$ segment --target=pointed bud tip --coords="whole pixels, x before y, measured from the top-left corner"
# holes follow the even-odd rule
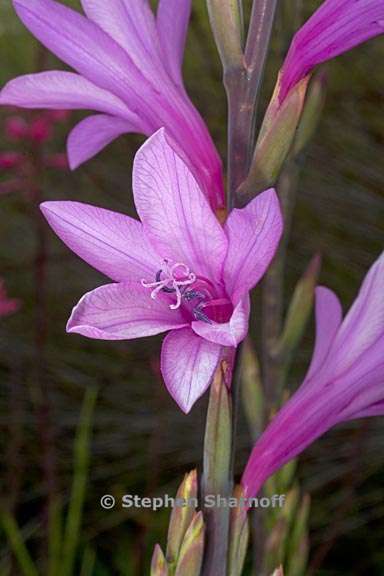
[[[314,278],[316,282],[318,277],[319,276],[322,263],[322,256],[320,252],[317,252],[313,257],[308,265],[306,270],[304,274],[304,278]]]
[[[156,544],[154,550],[152,558],[151,567],[151,576],[168,576],[168,568],[166,560],[163,552],[159,544]]]

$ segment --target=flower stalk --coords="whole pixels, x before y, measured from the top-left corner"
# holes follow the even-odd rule
[[[243,54],[239,58],[239,43],[241,47],[241,22],[242,18],[233,1],[217,2],[207,0],[211,24],[223,66],[223,79],[228,101],[228,129],[227,208],[228,212],[240,204],[237,191],[242,182],[246,179],[252,155],[254,143],[254,123],[258,96],[276,8],[277,0],[254,0],[250,24]],[[215,418],[217,422],[218,391],[226,390],[220,368],[216,374],[211,389],[211,395],[207,418],[204,457],[204,491],[220,488],[228,495],[232,493],[234,460],[241,371],[242,346],[240,343],[235,354],[233,376],[230,398],[226,398],[226,391],[222,397],[226,410],[221,417],[221,426],[227,427],[216,448],[230,447],[220,463],[221,484],[212,475],[217,463],[212,460],[213,448],[217,439],[215,432]],[[226,574],[228,550],[229,515],[224,509],[206,512],[207,530],[207,546],[203,576],[213,576],[217,574]],[[225,37],[224,22],[231,12],[230,41]],[[226,459],[228,467],[226,474],[222,468]],[[228,421],[229,410],[231,414]]]

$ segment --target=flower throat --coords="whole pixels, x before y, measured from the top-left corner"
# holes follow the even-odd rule
[[[218,323],[225,323],[230,319],[233,309],[232,304],[228,298],[224,297],[218,297],[216,288],[212,282],[204,277],[200,277],[193,273],[187,265],[179,262],[172,264],[166,258],[163,263],[163,267],[156,273],[155,281],[149,282],[142,280],[141,283],[143,287],[152,289],[151,298],[155,300],[160,292],[176,296],[176,301],[168,306],[172,310],[176,310],[182,308],[189,311],[194,319],[202,321],[209,324]]]

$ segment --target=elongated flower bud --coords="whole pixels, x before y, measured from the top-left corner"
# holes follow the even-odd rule
[[[296,156],[301,153],[303,149],[307,146],[316,131],[325,102],[327,85],[326,84],[326,75],[322,69],[314,75],[310,83],[303,112],[299,124],[293,147],[293,154]]]
[[[195,513],[195,515],[186,533],[181,547],[180,554],[176,569],[175,576],[200,576],[204,550],[204,538],[205,530],[202,512]]]
[[[168,576],[169,574],[166,560],[162,551],[160,545],[156,544],[152,558],[151,569],[150,576]]]
[[[284,162],[292,146],[298,125],[303,109],[309,77],[307,77],[294,88],[281,106],[278,105],[278,94],[276,90],[265,116],[255,150],[249,175],[238,191],[239,204],[244,204],[253,198],[257,193],[275,183],[279,175]]]
[[[225,365],[223,361],[216,371],[211,387],[204,444],[204,475],[202,483],[204,502],[206,506],[204,512],[207,527],[208,545],[205,557],[205,566],[208,571],[214,567],[220,562],[222,567],[226,562],[226,542],[228,538],[229,522],[229,510],[217,504],[214,500],[219,497],[228,498],[232,491],[231,482],[228,476],[228,471],[230,467],[231,451],[231,424],[232,414],[230,398],[225,381]],[[208,498],[213,498],[213,505],[207,505]]]
[[[238,67],[242,65],[243,56],[242,43],[242,15],[241,2],[238,0],[207,0],[208,9],[211,23],[216,43],[223,65],[224,70]]]
[[[243,347],[242,381],[241,390],[243,405],[249,429],[253,440],[256,440],[260,432],[263,420],[264,407],[262,386],[259,362],[255,351],[249,339],[245,339]]]
[[[176,500],[184,501],[186,505],[175,506],[172,511],[168,533],[168,539],[166,557],[170,564],[176,563],[179,556],[182,543],[187,530],[190,525],[195,513],[195,508],[192,501],[197,498],[197,472],[195,470],[186,475],[176,495]]]
[[[278,354],[285,358],[289,357],[299,342],[302,336],[312,311],[315,294],[315,289],[318,279],[321,263],[320,255],[316,255],[311,261],[303,275],[296,286],[289,306],[284,328],[281,338],[277,346],[278,350]]]

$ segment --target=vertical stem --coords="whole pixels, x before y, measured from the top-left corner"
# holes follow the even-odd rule
[[[254,142],[254,127],[258,96],[261,84],[277,4],[277,0],[254,0],[242,68],[229,69],[224,71],[224,83],[227,92],[228,106],[228,207],[229,211],[236,203],[236,190],[247,175],[252,155]]]
[[[226,89],[228,104],[228,175],[227,208],[229,213],[237,204],[236,191],[247,175],[254,146],[254,123],[257,101],[276,8],[277,0],[254,0],[253,8],[244,57],[240,66],[224,67],[224,84]],[[204,576],[225,576],[227,569],[229,514],[218,508],[211,516],[206,514],[208,529],[208,536]],[[228,496],[233,487],[233,474],[237,420],[239,401],[239,386],[241,374],[241,344],[235,352],[230,400],[232,411],[231,420],[229,424],[230,434],[228,439],[230,446],[226,485],[221,486]],[[223,390],[226,386],[222,376],[217,374],[211,388],[210,406],[208,411],[205,444],[205,456],[215,453],[223,448],[224,437],[211,434],[213,414],[212,406],[214,390],[217,389],[217,378],[221,377]],[[208,461],[205,457],[204,462],[205,494]]]

